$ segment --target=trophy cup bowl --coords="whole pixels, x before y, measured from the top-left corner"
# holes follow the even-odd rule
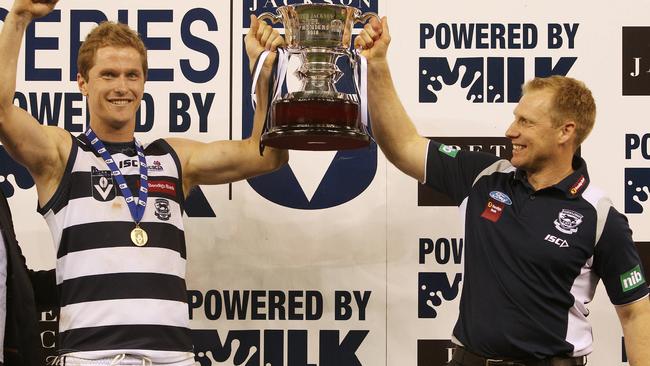
[[[274,23],[280,22],[284,25],[286,49],[290,55],[298,55],[302,64],[295,73],[302,83],[301,90],[288,93],[272,103],[266,132],[261,137],[261,144],[277,148],[300,150],[340,150],[360,148],[369,145],[370,138],[360,120],[359,96],[338,92],[334,84],[344,75],[337,65],[337,60],[342,56],[347,56],[354,67],[354,57],[350,50],[352,29],[355,23],[368,21],[372,17],[379,17],[374,13],[362,13],[359,9],[343,5],[319,4],[284,5],[276,9],[276,14],[266,12],[259,16],[259,20],[268,20]]]

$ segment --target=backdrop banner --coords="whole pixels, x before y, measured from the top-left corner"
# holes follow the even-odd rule
[[[149,1],[117,0],[97,2],[62,0],[53,13],[30,24],[20,55],[15,102],[45,125],[58,126],[78,135],[85,129],[90,117],[76,82],[76,56],[81,42],[92,27],[105,19],[125,22],[140,33],[149,51],[149,76],[136,127],[136,138],[147,143],[161,137],[184,137],[202,141],[240,139],[250,135],[253,111],[250,100],[250,78],[243,40],[250,24],[249,17],[288,4],[311,3],[342,4],[388,16],[393,41],[389,53],[390,68],[402,101],[421,134],[466,150],[486,151],[508,159],[513,149],[504,135],[521,94],[521,84],[534,76],[567,75],[583,80],[592,90],[599,109],[595,128],[579,152],[587,161],[592,182],[606,190],[619,211],[627,215],[647,271],[650,266],[650,138],[647,113],[650,100],[650,2],[637,0],[594,6],[564,1],[505,0],[498,3],[472,0],[457,4],[418,0],[233,0]],[[291,151],[289,165],[274,173],[229,185],[197,187],[188,198],[184,220],[188,257],[187,277],[189,312],[198,365],[379,366],[440,366],[449,360],[451,331],[456,320],[463,281],[464,240],[458,210],[445,198],[394,168],[373,142],[368,149],[324,152]],[[0,185],[12,205],[17,234],[31,269],[53,268],[56,251],[45,222],[36,211],[36,190],[28,172],[0,149]],[[595,341],[590,366],[626,365],[621,324],[601,284],[589,306]],[[56,312],[42,313],[42,340],[50,361],[56,353]],[[343,78],[338,85],[340,91],[353,92],[352,78]],[[0,0],[0,21],[4,21],[12,2]],[[295,88],[298,82],[291,68],[299,64],[291,60],[288,87]]]

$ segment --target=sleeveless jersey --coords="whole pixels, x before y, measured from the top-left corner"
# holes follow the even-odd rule
[[[148,235],[148,243],[141,247],[134,245],[129,236],[135,224],[120,189],[103,159],[94,152],[85,134],[73,138],[73,144],[63,178],[52,199],[39,210],[48,223],[56,248],[57,256],[56,269],[60,300],[59,337],[60,353],[90,359],[109,357],[122,353],[144,356],[155,362],[176,362],[187,360],[193,364],[185,280],[186,252],[182,218],[184,197],[182,188],[181,165],[173,149],[162,139],[157,140],[144,148],[148,169],[148,198],[145,213],[140,225]],[[134,151],[133,157],[118,152],[112,156],[136,198],[140,179],[138,158]]]

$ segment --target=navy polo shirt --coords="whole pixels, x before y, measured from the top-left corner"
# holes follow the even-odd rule
[[[582,356],[592,351],[592,331],[586,318],[589,313],[586,305],[592,300],[597,283],[602,279],[612,304],[619,305],[631,303],[647,296],[648,286],[626,217],[615,210],[610,201],[601,190],[590,184],[585,161],[575,156],[573,163],[574,172],[556,185],[535,191],[527,181],[525,172],[516,169],[507,161],[486,153],[462,151],[431,141],[428,148],[425,184],[447,195],[459,205],[464,219],[465,241],[464,279],[458,319],[453,331],[453,341],[478,354],[489,357],[544,358],[551,356]]]

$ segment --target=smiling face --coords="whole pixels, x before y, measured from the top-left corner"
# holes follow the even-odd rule
[[[510,139],[513,145],[513,154],[511,162],[514,166],[530,173],[536,173],[552,166],[561,152],[560,145],[564,140],[561,135],[561,126],[555,126],[552,119],[553,97],[553,92],[547,89],[529,91],[524,94],[514,111],[514,120],[506,132],[506,136]]]
[[[91,126],[95,129],[102,131],[120,131],[132,134],[135,127],[135,116],[140,104],[144,91],[145,76],[143,71],[141,55],[136,49],[129,47],[118,47],[108,46],[97,49],[94,58],[94,63],[88,72],[87,80],[79,73],[77,79],[80,90],[87,98],[88,106],[91,118]],[[111,140],[109,135],[104,137]]]

